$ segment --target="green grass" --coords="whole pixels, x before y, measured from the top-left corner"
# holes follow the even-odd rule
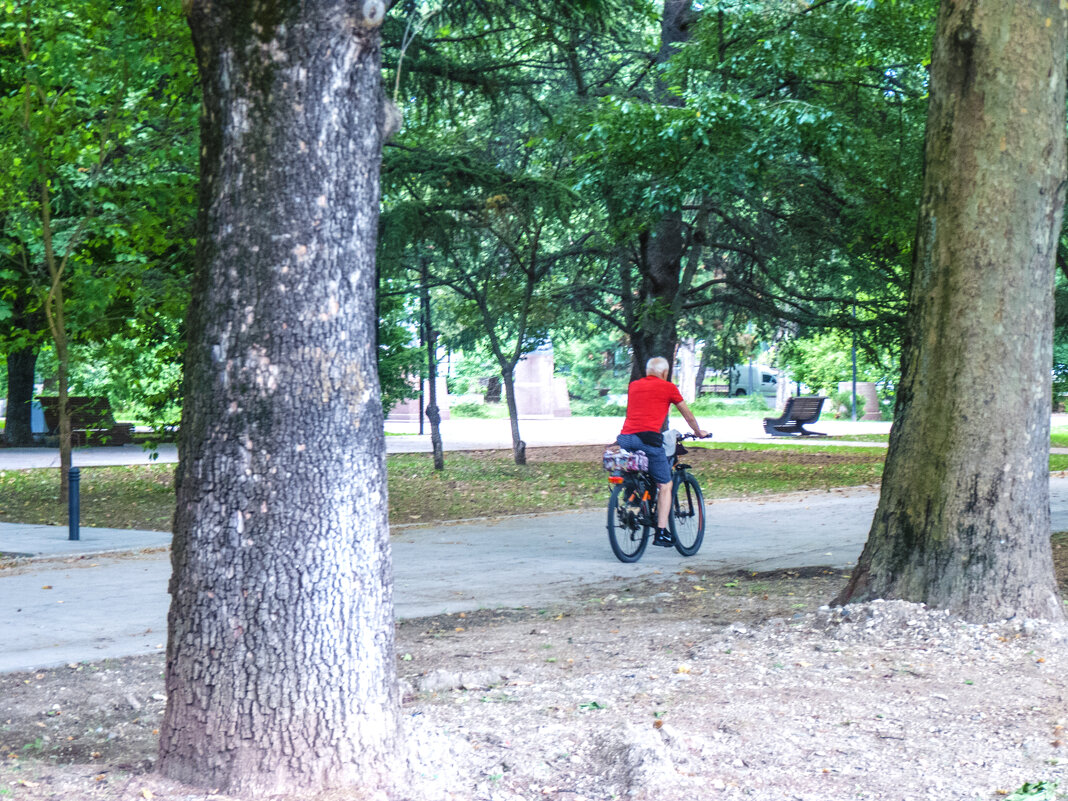
[[[864,435],[849,435],[837,436],[833,438],[834,440],[863,442],[888,442],[889,434],[866,434]],[[1068,426],[1058,426],[1051,429],[1051,447],[1068,447]]]
[[[123,467],[82,468],[80,484],[81,524],[87,526],[130,528],[169,531],[174,504],[173,481],[173,464]],[[66,506],[59,503],[59,469],[36,469],[0,471],[0,521],[64,525],[67,521]]]
[[[874,443],[887,443],[889,439],[889,434],[859,434],[855,435],[846,435],[836,436],[831,439],[838,441],[869,442]]]
[[[687,449],[703,448],[713,450],[724,450],[758,452],[783,452],[790,453],[813,452],[841,455],[860,455],[869,454],[882,460],[887,449],[875,446],[868,448],[856,446],[835,446],[832,439],[809,440],[793,439],[768,444],[760,443],[713,441],[686,441],[684,444]]]
[[[503,403],[488,403],[484,404],[470,403],[462,403],[451,406],[449,410],[451,416],[456,418],[497,419],[508,419],[507,405]]]
[[[761,418],[774,414],[774,409],[768,406],[762,397],[756,396],[734,399],[705,396],[701,396],[689,405],[694,414],[699,417],[738,417]]]
[[[1053,447],[1068,447],[1068,426],[1056,426],[1051,429],[1051,443]]]
[[[600,507],[605,503],[609,487],[598,460],[568,461],[535,461],[523,467],[513,464],[507,451],[446,454],[446,470],[434,471],[430,454],[398,454],[388,457],[390,521],[397,524]],[[811,448],[772,445],[715,443],[707,455],[694,453],[690,461],[708,499],[875,484],[880,481],[886,449],[830,446]],[[83,468],[81,472],[82,526],[170,530],[173,502],[173,465]],[[0,471],[0,521],[60,525],[66,524],[66,507],[58,502],[58,469]],[[1068,455],[1052,455],[1049,462],[1052,471],[1068,470]]]

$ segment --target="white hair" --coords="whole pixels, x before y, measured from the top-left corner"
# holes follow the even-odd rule
[[[647,376],[653,374],[666,376],[669,371],[670,366],[668,362],[665,358],[657,356],[649,359],[646,363],[645,369]]]

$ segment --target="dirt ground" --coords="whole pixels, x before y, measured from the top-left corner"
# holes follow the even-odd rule
[[[830,610],[825,605],[845,582],[841,574],[824,568],[760,575],[694,573],[680,561],[678,571],[649,581],[621,579],[590,589],[578,600],[546,609],[493,610],[406,621],[396,631],[410,782],[402,798],[507,801],[542,799],[571,801],[625,798],[673,801],[700,799],[995,799],[1031,781],[1067,782],[1068,638],[1065,628],[1027,620],[980,626],[898,601]],[[49,801],[152,799],[159,801],[225,801],[228,797],[172,784],[151,773],[163,706],[162,657],[150,656],[0,676],[0,800]],[[1063,536],[1055,549],[1062,571],[1068,558]]]

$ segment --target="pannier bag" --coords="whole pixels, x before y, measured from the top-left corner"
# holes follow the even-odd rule
[[[621,448],[617,450],[610,448],[603,453],[603,468],[610,473],[616,473],[626,471],[635,472],[648,470],[648,455],[642,451],[632,452]]]

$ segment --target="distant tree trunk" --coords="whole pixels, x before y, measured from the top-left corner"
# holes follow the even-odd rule
[[[696,347],[696,338],[689,337],[681,340],[678,345],[676,353],[676,359],[679,368],[675,378],[681,394],[688,403],[692,403],[696,399],[697,390],[696,375],[697,367],[695,355]]]
[[[441,416],[437,401],[436,383],[437,377],[437,356],[436,333],[433,328],[429,282],[429,274],[425,260],[422,260],[422,299],[426,345],[429,389],[426,415],[431,427],[431,440],[434,466],[435,470],[444,470],[443,448],[440,427]]]
[[[510,427],[513,444],[513,451],[514,463],[518,465],[526,465],[525,449],[527,444],[521,439],[519,428],[514,376],[515,364],[514,362],[509,366],[502,364],[502,381],[506,403],[509,414]]]
[[[997,0],[942,2],[932,61],[924,188],[915,253],[902,376],[879,506],[863,553],[839,602],[896,597],[952,610],[977,621],[1017,616],[1062,619],[1051,562],[1048,468],[1054,260],[1061,223],[1065,169],[1065,12],[1059,0],[1013,3]]]
[[[35,381],[35,368],[38,352],[35,346],[30,345],[17,350],[10,350],[6,357],[7,371],[7,403],[5,429],[4,433],[7,444],[15,448],[33,445],[32,428],[32,404]]]
[[[706,340],[702,347],[700,360],[695,381],[696,390],[696,396],[699,397],[703,394],[703,388],[707,372],[711,364],[714,349],[711,342]]]
[[[51,199],[47,180],[40,183],[40,211],[42,226],[42,240],[47,268],[51,284],[45,305],[45,315],[54,343],[57,368],[60,463],[60,504],[67,504],[69,496],[69,474],[72,464],[70,411],[68,407],[70,353],[65,318],[64,277],[71,250],[61,260],[55,252],[51,213]]]
[[[383,421],[375,359],[375,245],[378,218],[382,112],[379,31],[385,5],[369,0],[189,0],[188,5],[204,99],[197,260],[190,314],[175,522],[166,674],[167,706],[161,728],[159,770],[170,778],[243,796],[311,794],[333,786],[370,794],[388,785],[395,763],[398,717]]]

